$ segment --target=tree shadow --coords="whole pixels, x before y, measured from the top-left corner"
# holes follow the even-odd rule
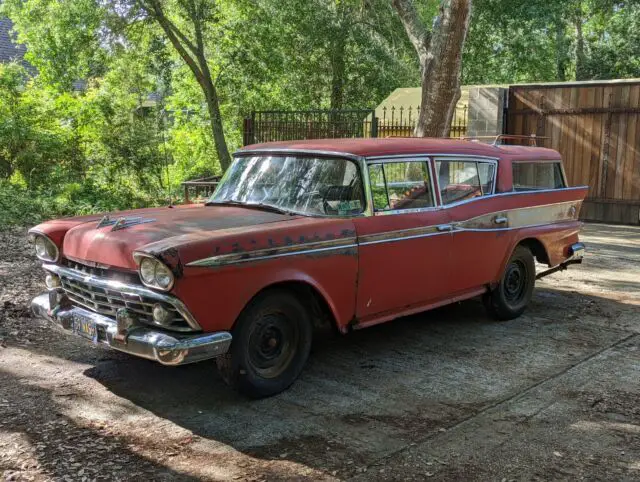
[[[434,436],[441,430],[469,417],[572,363],[577,359],[601,348],[603,344],[622,337],[623,333],[608,323],[594,324],[598,317],[615,317],[633,307],[612,300],[571,292],[540,289],[526,317],[508,322],[492,322],[477,299],[402,319],[335,339],[324,338],[316,343],[307,369],[290,390],[269,399],[256,401],[248,400],[231,391],[220,379],[211,362],[171,369],[140,360],[107,359],[84,372],[112,392],[205,438],[221,442],[253,457],[271,460],[286,459],[327,472],[339,471],[340,476],[354,475],[357,468],[412,443]],[[579,317],[592,317],[589,325],[576,324]]]
[[[90,365],[83,373],[117,396],[212,443],[224,445],[247,456],[267,461],[292,462],[341,478],[357,474],[358,469],[407,446],[428,439],[451,426],[519,392],[628,334],[628,327],[617,324],[623,314],[637,312],[637,307],[607,298],[563,290],[538,288],[525,316],[508,322],[491,321],[479,300],[471,300],[352,333],[347,336],[323,336],[316,340],[307,366],[299,380],[286,392],[266,400],[249,400],[230,390],[219,377],[212,361],[172,368],[98,347],[91,347],[68,335],[53,335],[44,321],[37,334],[50,342],[21,346],[31,352]],[[70,433],[82,443],[109,439],[127,461],[176,478],[189,477],[128,451],[126,437],[111,437],[93,429],[77,426],[72,419],[58,416],[70,427]],[[29,416],[41,423],[56,414],[56,406],[47,390],[25,384],[24,390],[42,402],[42,413]],[[41,455],[41,459],[63,459],[76,452],[71,448],[59,452],[51,448]],[[21,389],[12,392],[11,405],[17,404]],[[38,434],[27,434],[35,444],[43,442]],[[32,424],[25,421],[17,427],[23,433]],[[49,472],[54,476],[61,474],[53,464]],[[270,476],[281,477],[275,468]],[[113,417],[119,413],[114,406]]]
[[[8,389],[2,391],[2,421],[0,425],[0,432],[10,433],[13,440],[26,442],[33,452],[30,456],[36,460],[27,469],[35,469],[56,480],[80,480],[84,477],[88,480],[96,478],[121,479],[188,481],[197,480],[189,475],[176,471],[133,452],[128,448],[130,441],[110,434],[88,424],[84,426],[79,425],[77,421],[61,413],[60,406],[54,401],[51,391],[24,381],[8,371],[0,369],[0,384]],[[3,458],[0,462],[0,471],[6,471],[7,480],[11,480],[10,473],[14,471],[24,471],[25,467],[13,466]],[[108,475],[104,471],[104,462],[110,462]]]

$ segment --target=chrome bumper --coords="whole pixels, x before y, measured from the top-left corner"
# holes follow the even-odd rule
[[[580,242],[574,244],[569,247],[568,256],[563,262],[556,266],[544,271],[537,274],[535,279],[539,279],[559,271],[566,270],[568,265],[582,263],[585,253],[585,245]]]
[[[572,245],[569,249],[570,256],[564,263],[571,262],[581,262],[585,254],[585,245],[580,242]]]
[[[227,332],[221,332],[193,335],[174,334],[137,325],[124,334],[119,334],[116,321],[112,319],[77,306],[50,308],[49,293],[43,293],[32,300],[31,307],[35,315],[49,320],[67,332],[77,334],[74,325],[74,320],[78,318],[90,319],[95,323],[97,330],[97,338],[95,342],[106,345],[112,348],[129,354],[156,361],[164,365],[179,365],[196,362],[216,357],[225,354],[229,349],[232,338],[231,334]]]

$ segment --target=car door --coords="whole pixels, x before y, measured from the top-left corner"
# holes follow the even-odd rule
[[[370,190],[369,202],[373,203],[373,215],[354,219],[359,245],[359,271],[357,293],[357,318],[362,323],[383,321],[399,311],[404,312],[439,299],[447,295],[450,279],[449,261],[452,235],[447,214],[437,208],[430,159],[423,157],[416,158],[375,160],[368,162],[367,171]]]
[[[443,157],[434,159],[439,192],[442,205],[454,226],[453,237],[451,270],[455,273],[453,288],[456,292],[460,292],[482,287],[494,279],[509,246],[511,233],[501,223],[505,219],[500,211],[500,197],[494,197],[497,160],[467,157]]]

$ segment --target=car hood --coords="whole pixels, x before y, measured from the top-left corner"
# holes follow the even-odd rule
[[[204,234],[231,228],[239,228],[293,219],[297,216],[234,206],[217,206],[192,205],[183,207],[173,207],[155,208],[113,213],[103,220],[102,216],[81,218],[81,223],[69,229],[64,236],[63,251],[64,256],[72,260],[89,262],[112,267],[131,269],[136,267],[132,254],[146,245],[177,236],[200,233]],[[118,219],[122,219],[121,224],[116,224]]]

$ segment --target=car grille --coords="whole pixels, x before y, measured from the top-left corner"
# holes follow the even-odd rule
[[[115,318],[118,310],[124,307],[133,314],[138,321],[148,324],[180,331],[188,331],[192,329],[184,318],[175,307],[168,303],[164,303],[146,296],[124,292],[114,289],[99,287],[60,273],[60,280],[65,293],[71,302],[100,314]],[[169,322],[161,325],[153,320],[153,306],[158,303],[162,304],[172,315]],[[81,273],[87,273],[83,269]]]

